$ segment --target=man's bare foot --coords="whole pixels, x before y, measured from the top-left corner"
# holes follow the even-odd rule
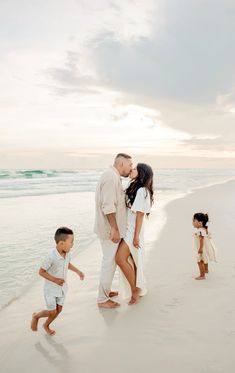
[[[51,336],[53,336],[55,334],[55,330],[50,329],[48,325],[44,324],[43,323],[43,327],[47,334]]]
[[[135,290],[132,294],[132,296],[129,302],[127,303],[130,305],[132,305],[138,303],[140,297],[139,294],[139,290]]]
[[[109,300],[103,303],[98,303],[98,307],[101,308],[111,309],[116,308],[120,306],[120,304],[111,300]]]
[[[33,331],[37,331],[38,329],[37,330],[38,322],[38,318],[36,317],[36,313],[33,313],[32,317],[31,326],[31,330]]]
[[[198,280],[205,280],[207,278],[204,276],[199,276],[194,279]]]
[[[109,295],[110,299],[112,297],[118,296],[118,292],[116,291],[110,291]]]

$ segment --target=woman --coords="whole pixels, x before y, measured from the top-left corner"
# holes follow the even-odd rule
[[[146,164],[140,163],[131,172],[130,177],[132,180],[129,186],[126,190],[126,203],[128,210],[128,225],[126,235],[120,243],[116,256],[116,262],[121,271],[120,278],[120,291],[125,297],[131,294],[131,298],[129,302],[130,305],[137,303],[140,297],[146,293],[144,274],[144,226],[143,221],[145,214],[148,216],[150,212],[151,205],[153,204],[153,172],[150,166]]]

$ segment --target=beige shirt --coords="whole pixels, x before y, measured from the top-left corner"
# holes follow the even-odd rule
[[[106,240],[110,239],[111,228],[106,216],[107,214],[116,213],[116,219],[119,230],[120,235],[123,239],[126,233],[127,223],[127,210],[125,202],[125,194],[122,187],[121,177],[118,171],[115,167],[111,166],[108,170],[103,173],[97,185],[95,198],[96,204],[95,225],[94,230],[100,239]]]

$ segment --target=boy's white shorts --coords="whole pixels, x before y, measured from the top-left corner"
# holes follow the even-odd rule
[[[51,294],[45,293],[44,291],[44,296],[47,308],[50,311],[54,310],[58,307],[55,306],[58,305],[63,306],[65,298],[65,294],[61,297],[57,297]]]

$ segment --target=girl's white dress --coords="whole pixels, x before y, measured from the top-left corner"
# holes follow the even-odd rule
[[[207,264],[210,260],[211,261],[217,262],[217,249],[213,241],[210,233],[204,228],[198,228],[193,236],[194,238],[194,246],[196,254],[196,257],[198,262],[202,261]],[[204,237],[203,252],[204,253],[200,254],[198,252],[200,244],[199,236],[200,238],[200,236]]]
[[[130,251],[131,255],[128,259],[129,263],[134,267],[134,263],[136,267],[136,286],[141,289],[140,293],[141,297],[147,293],[146,284],[144,273],[144,219],[143,221],[139,237],[140,242],[140,246],[138,249],[134,247],[133,242],[135,229],[136,219],[136,213],[137,211],[145,213],[145,214],[150,213],[151,205],[150,196],[148,191],[144,186],[138,189],[132,208],[128,208],[128,214],[127,231],[124,239],[128,246]],[[126,278],[120,269],[120,295],[124,298],[131,297],[131,289],[129,284]]]

